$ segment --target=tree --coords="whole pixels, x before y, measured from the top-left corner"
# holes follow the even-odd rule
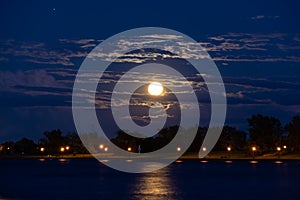
[[[125,150],[130,146],[133,152],[138,152],[138,147],[140,146],[141,147],[141,151],[142,153],[151,152],[159,149],[163,147],[169,143],[175,136],[177,132],[179,127],[177,126],[171,126],[173,127],[166,128],[161,130],[154,136],[146,138],[140,138],[134,137],[128,134],[121,130],[117,132],[117,136],[111,139],[111,143],[112,142],[119,147]]]
[[[1,145],[1,147],[2,151],[0,151],[4,154],[10,154],[14,153],[14,145],[15,145],[13,141],[8,141],[4,143]]]
[[[46,138],[42,139],[39,141],[39,145],[45,147],[46,151],[49,153],[54,153],[52,154],[59,153],[60,149],[60,147],[65,146],[66,146],[68,142],[66,137],[63,136],[61,131],[58,129],[56,130],[55,130],[44,132],[44,134]]]
[[[197,133],[192,143],[188,149],[187,152],[196,153],[198,153],[202,144],[204,139],[207,132],[207,127],[199,127],[197,131]]]
[[[288,133],[287,140],[289,148],[292,151],[300,151],[300,117],[298,116],[294,116],[292,119],[292,121],[286,125],[285,126],[285,131],[289,132]]]
[[[215,147],[214,146],[214,150],[219,150],[223,151],[227,149],[227,147],[230,147],[235,150],[242,150],[246,143],[246,133],[235,128],[230,126],[224,126],[220,137]]]
[[[81,140],[79,136],[77,135],[79,134],[73,133],[68,133],[66,136],[68,144],[69,145],[71,146],[71,152],[72,150],[73,154],[82,153],[88,153],[87,149],[86,149]]]
[[[259,146],[260,150],[264,153],[264,152],[273,151],[275,147],[279,144],[280,140],[280,136],[282,135],[283,130],[281,124],[281,123],[278,119],[273,117],[265,116],[258,114],[259,115],[254,115],[250,118],[248,119],[248,123],[250,127],[249,129],[250,139],[250,143],[252,143],[258,146]]]
[[[34,143],[35,142],[31,140],[26,138],[22,138],[22,139],[16,142],[14,147],[15,149],[15,153],[24,154],[33,154],[37,153],[37,145]]]

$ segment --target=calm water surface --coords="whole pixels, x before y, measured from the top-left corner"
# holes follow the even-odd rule
[[[131,174],[119,172],[111,169],[93,159],[48,159],[44,160],[32,159],[27,159],[21,160],[15,159],[0,159],[0,199],[117,199],[143,199],[147,200],[160,199],[255,199],[300,199],[300,161],[285,161],[281,162],[269,161],[260,161],[257,163],[251,163],[248,161],[234,161],[230,162],[220,161],[213,161],[203,162],[192,160],[174,163],[168,167],[153,173],[141,174]]]

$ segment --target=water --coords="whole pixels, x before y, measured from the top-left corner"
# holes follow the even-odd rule
[[[141,174],[131,174],[119,172],[111,169],[93,159],[54,159],[50,160],[26,159],[22,160],[18,159],[0,159],[0,199],[117,199],[143,199],[147,200],[160,199],[267,199],[300,199],[300,161],[285,161],[281,162],[269,161],[260,161],[257,163],[251,163],[248,161],[234,161],[230,162],[220,161],[215,161],[201,162],[198,160],[190,160],[174,163],[168,167],[153,173]]]

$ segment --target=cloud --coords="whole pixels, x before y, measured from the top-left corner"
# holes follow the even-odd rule
[[[258,20],[265,19],[265,16],[263,15],[258,15],[250,18],[253,20]]]
[[[180,39],[183,37],[181,36],[176,35],[164,34],[159,34],[161,35],[157,34],[153,34],[149,35],[144,35],[139,37],[144,38],[160,39],[171,40],[176,39]]]
[[[59,39],[60,42],[65,43],[70,43],[84,45],[89,44],[96,41],[94,40],[96,39],[90,39],[92,38],[88,39],[81,39],[77,40],[67,39],[63,38],[65,39]]]
[[[277,15],[273,16],[258,15],[252,17],[249,19],[254,20],[276,20],[280,18],[281,17]]]
[[[121,39],[118,44],[114,47],[115,51],[111,53],[95,52],[89,56],[92,58],[101,58],[107,61],[111,61],[133,63],[141,64],[151,58],[155,59],[156,57],[169,58],[178,58],[178,55],[184,59],[192,58],[197,59],[209,59],[204,50],[209,52],[213,60],[223,62],[225,66],[229,62],[299,62],[300,52],[300,36],[296,34],[276,33],[260,34],[262,33],[230,33],[222,35],[210,36],[198,43],[188,43],[183,41],[181,36],[173,35],[163,35],[153,34],[129,39]],[[0,61],[9,61],[19,58],[26,62],[44,65],[51,65],[72,66],[77,65],[76,59],[84,59],[92,49],[102,41],[97,39],[89,38],[83,39],[60,39],[51,45],[41,42],[23,42],[11,40],[0,41]],[[170,40],[175,41],[177,45],[164,45],[162,50],[167,52],[146,53],[148,52],[138,53],[129,53],[124,56],[121,52],[130,48],[138,49],[142,49],[145,44],[162,44]],[[259,15],[255,18],[267,18],[263,15]],[[166,53],[171,51],[173,54]]]
[[[285,81],[287,77],[258,78],[243,77],[239,78],[233,77],[223,77],[223,78],[227,93],[228,105],[248,105],[252,104],[259,105],[271,106],[274,104],[285,106],[290,106],[299,105],[299,102],[297,100],[300,95],[298,89],[300,86],[300,82],[289,82]],[[286,98],[294,96],[296,98]]]
[[[242,91],[239,91],[235,93],[233,92],[231,92],[227,93],[227,97],[236,98],[240,98],[240,99],[244,98],[244,95]]]
[[[59,39],[59,42],[63,43],[67,43],[71,44],[80,45],[80,47],[84,49],[92,47],[95,47],[96,45],[97,40],[95,39],[90,38],[86,39],[79,39],[77,40],[73,39],[75,40],[69,39],[65,39],[66,38],[62,39]]]
[[[245,57],[239,56],[226,56],[214,57],[213,60],[215,61],[232,62],[300,62],[300,57],[293,56],[289,56],[280,58],[281,57],[262,57],[264,56],[256,57],[253,56],[248,58],[246,54]]]
[[[40,95],[51,95],[66,96],[64,95],[71,96],[71,88],[64,84],[59,82],[55,77],[49,74],[46,70],[42,69],[37,69],[35,70],[25,70],[27,71],[19,70],[14,72],[10,71],[0,71],[0,92],[7,92],[25,94],[33,96]]]
[[[0,61],[8,61],[8,59],[4,57],[0,57]]]
[[[48,74],[45,70],[41,69],[36,69],[38,70],[30,70],[24,71],[20,70],[15,72],[7,71],[0,71],[0,84],[2,89],[20,85],[25,86],[30,86],[49,87],[53,87],[60,86],[57,82],[54,77]]]
[[[57,44],[56,49],[50,46],[45,43],[35,42],[22,42],[12,40],[0,41],[0,56],[3,57],[6,61],[13,60],[20,58],[26,62],[40,64],[49,65],[53,65],[74,66],[72,59],[77,58],[84,58],[88,53],[84,50],[77,50],[72,48],[68,49],[65,49],[64,45]]]

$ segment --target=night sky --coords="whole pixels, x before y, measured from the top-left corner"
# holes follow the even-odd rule
[[[48,1],[25,1],[3,0],[0,5],[0,143],[9,140],[17,140],[23,137],[31,138],[35,140],[41,138],[44,131],[55,129],[74,132],[75,128],[72,116],[72,89],[76,74],[86,55],[103,40],[115,34],[129,29],[141,27],[162,27],[176,30],[189,36],[203,45],[216,63],[223,77],[227,94],[228,106],[226,124],[234,126],[243,130],[247,129],[247,118],[258,113],[269,115],[279,118],[283,124],[289,122],[293,115],[300,115],[300,28],[299,24],[300,14],[300,3],[296,1],[277,0],[264,2],[260,0],[244,1],[171,1],[83,1],[79,2],[54,0]]]

